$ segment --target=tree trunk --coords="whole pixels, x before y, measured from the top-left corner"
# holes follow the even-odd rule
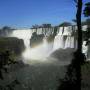
[[[78,32],[77,30],[78,34],[78,44],[77,51],[76,64],[77,64],[76,69],[76,73],[77,81],[76,81],[78,89],[80,90],[81,86],[81,62],[83,61],[82,54],[82,30],[81,21],[82,7],[82,0],[78,0],[77,5],[77,15],[76,13],[77,24]]]
[[[82,0],[76,0],[77,2],[76,1],[77,5],[77,10],[76,17],[77,21],[76,19],[77,23],[77,28],[78,28],[77,32],[78,36],[77,34],[78,38],[77,37],[78,41],[78,44],[76,53],[75,51],[73,55],[74,55],[74,56],[70,65],[68,66],[66,74],[64,79],[61,84],[61,86],[57,89],[60,90],[68,90],[66,89],[71,90],[81,90],[81,66],[83,62],[85,59],[84,55],[82,53],[82,30],[81,26],[82,28],[81,24],[81,20],[82,6]]]
[[[77,12],[76,16],[77,22],[78,34],[78,49],[77,47],[78,52],[80,52],[81,54],[82,50],[82,33],[81,20],[82,7],[82,0],[78,0],[77,7]]]

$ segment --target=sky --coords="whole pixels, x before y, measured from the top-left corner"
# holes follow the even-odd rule
[[[66,21],[71,22],[73,18],[74,19],[75,19],[76,9],[75,3],[74,0],[0,0],[0,27],[5,26],[17,27],[20,28],[20,27],[25,28],[25,27],[29,28],[33,25],[37,24],[40,25],[44,23],[51,23],[53,25],[58,25],[63,22]],[[83,0],[84,3],[90,1],[88,0]],[[84,20],[83,16],[82,17]]]

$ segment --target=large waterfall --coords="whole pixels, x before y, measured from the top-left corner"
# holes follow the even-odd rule
[[[42,60],[49,56],[50,54],[56,50],[62,48],[60,49],[72,48],[76,49],[77,47],[76,48],[77,41],[75,39],[75,35],[74,37],[73,31],[71,26],[67,26],[69,27],[59,27],[58,32],[57,30],[57,35],[55,37],[53,42],[49,43],[48,44],[47,37],[49,36],[45,36],[43,39],[43,43],[42,43],[39,45],[33,48],[30,47],[30,41],[32,34],[34,31],[32,29],[24,30],[13,30],[13,32],[11,36],[14,37],[18,37],[16,38],[22,39],[24,40],[24,44],[26,48],[24,52],[23,51],[22,55],[25,60]],[[42,34],[42,31],[38,32],[41,34]],[[87,50],[85,49],[86,50],[85,53],[87,53]]]
[[[43,38],[43,43],[33,48],[30,47],[30,41],[32,34],[32,30],[28,29],[30,30],[14,30],[11,36],[14,37],[16,37],[20,39],[23,39],[25,47],[27,48],[25,50],[22,54],[22,58],[23,56],[24,60],[42,60],[46,58],[50,53],[52,50],[51,51],[52,47],[53,49],[52,44],[49,44],[46,39],[46,37]]]
[[[55,37],[54,42],[50,43],[47,42],[47,38],[46,35],[43,39],[43,43],[33,48],[30,47],[30,41],[32,34],[32,30],[31,29],[25,30],[14,30],[12,34],[12,37],[16,37],[20,39],[23,39],[24,40],[24,44],[26,48],[24,52],[22,54],[23,58],[27,60],[31,60],[31,59],[35,60],[33,59],[38,60],[39,59],[40,60],[44,59],[49,56],[52,52],[60,48],[64,49],[69,48],[74,48],[74,38],[75,37],[71,36],[71,31],[70,27],[65,27],[63,32],[63,30],[62,26],[59,30],[59,34],[58,32],[57,35]]]

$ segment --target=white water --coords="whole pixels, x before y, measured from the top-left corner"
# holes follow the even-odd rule
[[[64,49],[69,48],[75,48],[74,43],[74,36],[71,36],[72,32],[71,27],[64,27],[64,31],[63,32],[63,27],[60,27],[59,29],[59,33],[55,36],[53,49],[56,50],[60,48]],[[64,39],[66,36],[66,40]]]
[[[24,41],[24,43],[26,48],[30,48],[30,40],[32,33],[32,31],[30,30],[14,30],[12,34],[12,37],[17,37],[17,38],[25,40]]]
[[[40,45],[34,48],[26,48],[25,52],[23,54],[24,58],[28,60],[30,60],[30,59],[42,61],[45,60],[46,56],[47,58],[48,56],[51,51],[50,52],[48,47],[49,45],[47,42],[45,38],[44,37],[43,43]]]
[[[63,48],[74,48],[74,37],[68,36],[65,42],[65,47]]]
[[[64,48],[64,44],[63,35],[59,35],[61,36],[57,35],[54,40],[53,50],[56,50],[60,48]]]
[[[12,34],[13,37],[18,37],[16,38],[23,39],[24,40],[24,44],[26,48],[24,52],[23,51],[22,55],[25,61],[26,60],[43,60],[51,54],[51,53],[59,48],[64,48],[62,49],[70,48],[74,48],[74,37],[71,37],[70,34],[71,34],[69,29],[66,27],[64,31],[64,33],[62,29],[64,28],[60,28],[60,30],[58,34],[56,36],[54,40],[54,44],[52,43],[48,43],[45,36],[44,40],[43,38],[43,43],[38,46],[34,48],[31,48],[30,45],[30,41],[32,34],[32,30],[28,29],[30,30],[14,30]],[[67,35],[66,41],[65,39],[64,41],[64,36],[66,36]]]
[[[55,36],[53,49],[56,50],[60,48],[64,49],[71,48],[77,49],[77,40],[76,42],[74,36],[72,36],[72,31],[71,27],[64,27],[64,31],[63,32],[63,27],[60,27],[59,29],[59,33]],[[88,52],[88,46],[84,45],[86,44],[86,41],[83,41],[82,50],[82,54],[83,52],[86,56],[87,58],[88,54],[87,56]],[[84,31],[86,30],[87,26],[85,26],[83,27]],[[63,38],[66,37],[66,40]]]
[[[22,57],[23,57],[25,61],[30,60],[43,60],[41,61],[45,60],[46,56],[47,58],[48,56],[52,50],[51,51],[52,47],[51,49],[52,45],[47,42],[46,38],[43,39],[43,43],[40,45],[34,48],[31,48],[30,45],[30,40],[32,35],[32,31],[30,30],[14,30],[12,34],[12,37],[16,37],[20,39],[23,39],[24,40],[24,44],[26,48],[24,52],[22,53]]]
[[[57,32],[57,34],[54,39],[54,42],[50,43],[47,42],[46,37],[43,39],[43,43],[40,45],[34,48],[31,48],[30,45],[30,39],[32,35],[32,33],[36,30],[29,30],[31,29],[25,30],[14,30],[11,36],[14,37],[18,37],[16,38],[22,39],[24,40],[24,44],[26,48],[24,52],[23,51],[22,55],[25,61],[26,60],[42,60],[49,56],[51,53],[60,48],[63,49],[72,48],[77,49],[77,42],[72,34],[73,30],[72,32],[72,27],[70,26],[68,27],[64,27],[64,29],[63,31],[63,27],[60,27]],[[83,48],[82,52],[85,53],[86,57],[87,55],[88,47],[83,44],[83,46],[82,44]],[[37,34],[43,34],[42,31],[41,27],[38,31],[37,29]],[[46,33],[47,37],[50,33],[50,30],[47,30],[47,35]],[[83,30],[86,30],[87,26],[83,26]]]
[[[64,31],[63,33],[63,29],[62,26],[59,30],[59,33],[55,36],[54,43],[48,43],[45,36],[44,40],[43,38],[43,43],[38,46],[34,48],[31,48],[30,45],[30,41],[32,34],[32,30],[28,29],[30,30],[14,30],[12,34],[12,37],[16,37],[20,39],[23,39],[24,40],[24,44],[26,48],[24,52],[22,53],[22,57],[23,57],[25,61],[30,60],[40,60],[38,61],[42,60],[40,61],[46,60],[46,56],[47,58],[51,53],[60,48],[64,49],[71,48],[75,48],[74,40],[74,36],[71,35],[72,31],[71,32],[70,27],[66,27],[65,26]],[[86,48],[83,52],[87,53],[85,52],[87,52]],[[65,38],[66,36],[66,40]]]

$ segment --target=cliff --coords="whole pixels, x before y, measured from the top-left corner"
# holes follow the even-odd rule
[[[18,55],[19,54],[20,55],[24,49],[25,49],[23,40],[21,39],[19,39],[11,37],[0,37],[0,52],[2,52],[6,50],[10,50],[12,52],[16,54],[14,55]]]

